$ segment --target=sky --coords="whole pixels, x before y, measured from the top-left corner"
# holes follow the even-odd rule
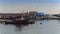
[[[48,14],[56,14],[60,12],[59,8],[60,10],[60,0],[0,0],[0,12],[3,13],[21,13],[24,9],[25,13],[27,10],[30,11],[39,11],[37,12],[43,11]]]

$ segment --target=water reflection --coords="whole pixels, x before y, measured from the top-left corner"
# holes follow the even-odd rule
[[[16,31],[21,31],[22,29],[23,28],[29,26],[29,24],[21,24],[23,25],[19,24],[21,25],[15,25]]]

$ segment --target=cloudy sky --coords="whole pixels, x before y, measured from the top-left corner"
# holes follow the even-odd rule
[[[0,12],[3,13],[18,13],[23,11],[24,9],[26,13],[27,9],[29,11],[33,11],[31,10],[35,11],[39,11],[37,12],[44,11],[45,13],[52,14],[56,14],[60,12],[60,0],[0,0]]]

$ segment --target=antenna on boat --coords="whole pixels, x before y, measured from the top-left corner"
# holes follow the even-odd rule
[[[24,11],[23,9],[21,13],[25,12]]]
[[[30,13],[28,11],[27,9],[27,13]]]
[[[24,12],[24,11],[25,10],[21,11]]]

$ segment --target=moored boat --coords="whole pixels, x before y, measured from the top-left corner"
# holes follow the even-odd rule
[[[24,17],[18,17],[20,18],[15,17],[11,17],[9,18],[5,18],[3,22],[6,24],[30,24],[34,23],[34,20],[31,19],[27,17],[26,18]]]

